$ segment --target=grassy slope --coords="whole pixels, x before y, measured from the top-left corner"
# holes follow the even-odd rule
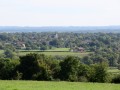
[[[120,85],[118,84],[113,84],[97,83],[88,83],[72,82],[52,82],[36,81],[0,81],[0,90],[120,90]]]

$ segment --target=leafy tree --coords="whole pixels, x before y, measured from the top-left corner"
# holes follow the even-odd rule
[[[118,75],[114,77],[111,82],[114,83],[120,83],[120,75]]]
[[[107,71],[107,67],[108,67],[106,63],[99,63],[101,64],[96,64],[92,66],[91,67],[91,75],[89,80],[92,82],[100,82],[105,83],[103,82],[108,82],[109,79]]]
[[[78,80],[77,74],[78,76],[78,71],[80,63],[80,62],[77,58],[72,56],[69,56],[65,58],[65,60],[60,63],[61,68],[60,75],[60,79],[63,80],[76,81]]]
[[[15,55],[12,50],[8,49],[4,51],[5,57],[6,58],[11,58],[12,59]]]
[[[40,71],[39,66],[39,64],[37,60],[39,59],[39,56],[36,54],[28,54],[25,56],[20,57],[19,73],[20,72],[23,74],[22,79],[28,79],[28,80],[32,79],[33,74],[34,74]]]
[[[40,54],[30,53],[32,54],[28,54],[25,56],[20,57],[20,59],[19,72],[22,73],[22,79],[31,80],[33,79],[38,80],[50,80],[51,74],[51,72],[49,68],[49,64],[48,66],[45,61],[46,60],[46,56],[44,54]]]
[[[89,77],[90,77],[90,73],[91,69],[90,71],[90,66],[84,64],[80,64],[78,72],[78,81],[84,82],[88,81]]]
[[[47,46],[42,46],[41,45],[40,50],[44,50],[42,51],[47,50]]]
[[[90,60],[92,59],[88,56],[86,56],[82,58],[82,61],[83,63],[88,65],[93,64],[93,60]]]
[[[9,59],[0,59],[0,79],[5,80],[9,80],[14,79],[15,69],[18,64]]]

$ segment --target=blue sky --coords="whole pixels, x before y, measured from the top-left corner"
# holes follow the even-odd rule
[[[115,25],[120,25],[120,0],[0,0],[0,26],[98,26]]]

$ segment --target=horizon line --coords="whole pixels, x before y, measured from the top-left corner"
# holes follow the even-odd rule
[[[68,26],[62,25],[58,26],[60,25],[53,26],[55,25],[51,26],[52,25],[48,26],[50,25],[46,26],[48,25],[44,26],[26,26],[28,25],[24,26],[14,25],[9,25],[11,26],[7,25],[2,26],[4,25],[0,25],[0,27],[109,27],[114,26],[112,27],[116,26],[120,26],[120,25],[85,25],[87,26],[82,25],[84,26],[76,25],[77,26],[73,25],[74,26],[70,25]]]

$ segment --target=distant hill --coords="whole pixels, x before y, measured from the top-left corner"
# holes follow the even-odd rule
[[[79,32],[84,33],[91,32],[89,33],[102,32],[106,32],[107,33],[112,32],[116,33],[120,32],[120,26],[86,26],[82,27],[78,26],[67,26],[69,27],[61,26],[50,26],[46,27],[48,26],[44,27],[25,27],[11,26],[0,26],[0,32],[7,32],[11,33],[16,32],[74,32],[81,33]]]

